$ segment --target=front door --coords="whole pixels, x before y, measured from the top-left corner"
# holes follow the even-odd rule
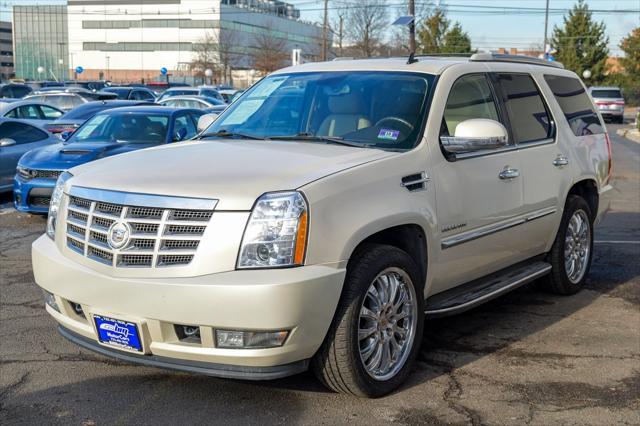
[[[438,223],[439,247],[435,247],[437,271],[431,290],[433,294],[482,276],[512,264],[521,254],[518,225],[523,212],[523,183],[520,175],[521,164],[518,152],[511,143],[507,147],[465,155],[456,155],[455,161],[441,145],[441,153],[433,152],[432,174],[436,189],[436,204]],[[489,77],[485,72],[463,75],[452,84],[442,116],[441,136],[454,135],[456,126],[464,120],[481,118],[504,122]]]

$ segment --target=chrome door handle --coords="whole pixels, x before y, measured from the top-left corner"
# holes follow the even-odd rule
[[[563,155],[558,155],[554,161],[553,160],[553,165],[557,167],[561,167],[565,166],[569,164],[569,162],[568,158]]]
[[[509,180],[517,178],[520,175],[519,170],[510,168],[507,166],[506,168],[499,173],[499,178],[502,180]]]

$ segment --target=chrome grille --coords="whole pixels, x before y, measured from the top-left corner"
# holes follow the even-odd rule
[[[97,201],[73,195],[68,198],[66,221],[67,247],[95,261],[117,268],[142,268],[171,267],[188,265],[192,261],[208,223],[212,216],[214,210],[162,208],[145,206],[134,206],[103,201]],[[115,249],[109,245],[109,229],[115,222],[126,223],[131,231],[130,239],[123,248]]]

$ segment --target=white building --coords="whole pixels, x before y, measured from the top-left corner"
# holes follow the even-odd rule
[[[233,41],[233,68],[247,70],[251,75],[252,59],[260,44],[258,40],[265,35],[281,40],[288,52],[288,59],[292,49],[299,48],[306,59],[314,59],[318,56],[322,40],[322,28],[318,25],[299,20],[299,11],[289,4],[280,1],[266,0],[68,0],[68,29],[70,64],[72,69],[80,66],[85,70],[79,78],[88,79],[106,78],[115,81],[149,81],[159,79],[161,68],[166,68],[174,80],[180,80],[181,76],[191,75],[190,65],[195,58],[198,46],[207,35],[216,40]]]

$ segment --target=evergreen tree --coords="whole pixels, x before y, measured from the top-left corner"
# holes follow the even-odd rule
[[[626,37],[621,42],[620,47],[626,55],[619,60],[621,64],[624,68],[624,72],[630,82],[634,82],[638,87],[640,84],[640,27],[637,27]]]
[[[446,17],[445,13],[442,9],[438,8],[433,13],[429,14],[420,26],[417,32],[418,43],[420,53],[429,54],[440,53],[444,43],[444,39],[449,27],[449,21]]]
[[[469,35],[463,31],[461,24],[457,21],[452,28],[444,10],[437,7],[431,14],[429,14],[419,27],[417,31],[418,51],[425,54],[444,53],[469,53],[472,51],[471,46],[471,41]]]
[[[590,70],[592,75],[588,83],[596,84],[605,80],[606,62],[609,52],[607,46],[609,39],[605,34],[605,26],[603,22],[599,23],[592,20],[592,14],[584,0],[579,0],[565,18],[563,27],[554,27],[552,42],[552,46],[557,50],[556,59],[564,64],[565,68],[572,70],[581,76],[584,70]]]
[[[441,51],[443,53],[472,53],[471,40],[468,33],[464,32],[460,23],[456,22],[452,28],[445,34]]]

